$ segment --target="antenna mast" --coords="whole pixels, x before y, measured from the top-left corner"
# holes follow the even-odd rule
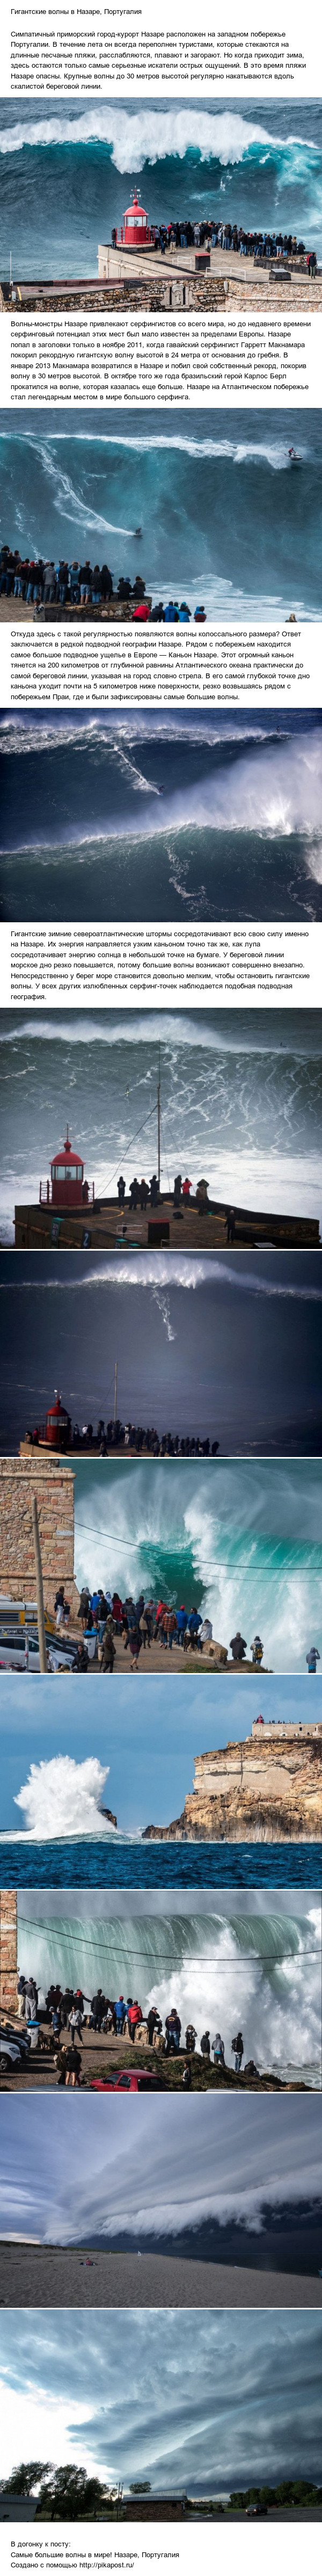
[[[157,1090],[157,1121],[158,1143],[158,1189],[160,1194],[160,1042],[159,1044],[159,1074]]]

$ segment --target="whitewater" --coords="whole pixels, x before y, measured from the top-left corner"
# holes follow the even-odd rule
[[[81,1765],[68,1755],[57,1755],[49,1761],[44,1760],[39,1765],[31,1763],[28,1783],[16,1794],[15,1803],[22,1811],[25,1821],[24,1829],[31,1839],[51,1838],[54,1826],[57,1837],[66,1833],[77,1835],[105,1834],[114,1830],[101,1812],[101,1803],[110,1766],[103,1768],[96,1756],[89,1756]]]
[[[318,145],[292,132],[285,137],[267,130],[264,125],[246,120],[244,116],[233,111],[214,113],[198,107],[140,107],[129,115],[126,109],[105,100],[89,106],[85,104],[71,117],[70,110],[32,117],[8,126],[1,134],[0,151],[5,156],[29,148],[81,145],[97,141],[107,146],[115,167],[123,175],[131,169],[138,171],[166,158],[182,160],[194,148],[202,160],[218,159],[223,166],[239,164],[244,155],[264,146],[291,156],[295,152],[311,153],[313,163],[319,159]]]
[[[112,411],[107,422],[101,411],[69,414],[49,412],[42,431],[36,413],[16,413],[9,437],[7,415],[1,417],[3,504],[12,544],[70,559],[80,545],[83,556],[93,536],[105,561],[107,542],[114,582],[124,570],[132,576],[137,572],[135,526],[143,528],[140,564],[152,600],[185,594],[192,611],[201,600],[209,618],[279,622],[291,612],[315,619],[320,615],[320,500],[322,459],[320,414],[290,411],[282,415],[250,410],[235,414],[232,434],[231,413],[223,410],[220,419],[201,410],[168,414],[130,407],[124,429],[124,413]],[[294,474],[289,468],[289,443],[296,447],[300,466]]]

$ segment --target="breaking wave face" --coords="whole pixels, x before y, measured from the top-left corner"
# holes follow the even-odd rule
[[[319,495],[322,465],[320,418],[292,410],[289,414],[250,410],[216,414],[180,410],[179,418],[130,407],[126,415],[93,413],[73,413],[72,424],[64,425],[64,413],[48,414],[43,428],[26,412],[22,429],[19,414],[9,437],[6,414],[1,435],[3,502],[12,544],[56,556],[84,553],[94,538],[101,557],[107,549],[113,580],[123,567],[129,575],[137,570],[135,528],[142,528],[142,568],[151,599],[187,593],[192,614],[201,598],[209,620],[280,624],[291,613],[315,621],[320,615],[319,558]],[[299,457],[299,470],[292,473],[289,466],[290,437]],[[272,476],[276,501],[272,509]]]
[[[163,798],[160,809],[155,806],[146,808],[146,827],[151,836],[168,828],[174,830],[194,824],[197,829],[211,827],[215,831],[245,831],[272,836],[302,833],[315,838],[315,851],[322,838],[322,742],[317,738],[310,742],[304,737],[300,740],[269,746],[240,756],[233,767],[218,768],[194,788]],[[132,829],[137,834],[137,820],[135,816]]]
[[[189,2019],[195,2024],[198,2047],[205,2026],[213,2037],[217,2025],[224,2035],[226,2062],[230,2062],[232,2034],[236,2025],[243,2029],[245,2061],[252,2054],[261,2072],[268,2069],[284,2075],[290,2068],[308,2070],[318,2086],[321,2081],[321,1931],[319,1906],[313,1904],[306,1917],[272,1912],[236,1914],[225,1910],[225,1920],[215,1909],[204,1917],[196,1914],[155,1917],[146,1915],[86,1921],[68,1915],[50,1918],[50,1901],[47,1921],[35,1927],[27,1916],[25,1930],[19,1913],[19,1964],[26,1973],[30,1968],[45,1991],[54,1977],[64,1986],[68,1980],[90,1998],[98,1985],[111,1996],[137,1991],[144,2014],[155,2002],[163,2021],[174,1997],[184,2033]]]
[[[42,274],[94,277],[98,239],[107,241],[124,216],[124,203],[142,171],[144,199],[152,223],[191,216],[193,223],[208,215],[225,216],[253,230],[272,228],[295,232],[320,254],[322,238],[322,164],[319,102],[264,101],[259,107],[251,98],[229,107],[208,101],[126,102],[114,98],[46,101],[35,99],[2,102],[1,133],[3,222],[2,249],[4,275],[10,241],[16,277],[39,274],[39,201],[42,215],[41,238]]]
[[[253,122],[234,110],[214,112],[199,106],[139,107],[130,114],[121,105],[98,100],[92,104],[80,106],[76,115],[62,108],[61,112],[29,116],[28,125],[20,119],[2,132],[0,146],[1,154],[18,153],[23,149],[67,147],[98,143],[105,147],[114,166],[120,173],[137,172],[166,160],[179,161],[196,154],[200,163],[218,161],[221,167],[236,166],[249,156],[258,161],[262,152],[276,160],[282,155],[291,177],[301,161],[309,163],[314,173],[319,164],[319,147],[291,132],[285,137],[267,130],[264,124]]]
[[[88,1464],[85,1490],[75,1485],[75,1550],[77,1583],[101,1584],[137,1598],[140,1590],[173,1603],[199,1606],[211,1618],[214,1638],[226,1646],[237,1625],[248,1642],[258,1629],[264,1641],[264,1665],[275,1671],[305,1671],[305,1653],[313,1635],[319,1645],[322,1622],[322,1553],[316,1537],[320,1499],[320,1469],[309,1462],[294,1462],[290,1468],[280,1458],[276,1466],[266,1459],[264,1469],[254,1462],[218,1461],[210,1484],[207,1472],[173,1461],[165,1483],[162,1464],[107,1470],[103,1488]]]
[[[23,1813],[25,1830],[32,1840],[52,1840],[54,1836],[100,1834],[114,1831],[102,1814],[100,1804],[108,1775],[108,1765],[105,1769],[94,1755],[79,1764],[69,1755],[57,1755],[50,1760],[31,1765],[27,1782],[16,1795],[14,1802]]]

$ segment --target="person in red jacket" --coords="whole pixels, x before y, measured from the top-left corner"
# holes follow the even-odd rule
[[[137,2027],[142,2021],[142,2011],[137,1999],[133,2001],[132,2005],[128,2005],[127,2014],[129,2037],[134,2045],[135,2033]]]

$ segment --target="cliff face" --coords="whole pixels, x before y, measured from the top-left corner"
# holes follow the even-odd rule
[[[271,1840],[321,1839],[322,1830],[322,1741],[302,1738],[288,1730],[286,1746],[279,1739],[254,1742],[251,1737],[239,1744],[229,1744],[222,1750],[196,1757],[194,1790],[187,1795],[182,1815],[165,1828],[147,1827],[147,1838],[180,1839],[184,1833],[190,1840],[252,1840],[260,1830]]]

